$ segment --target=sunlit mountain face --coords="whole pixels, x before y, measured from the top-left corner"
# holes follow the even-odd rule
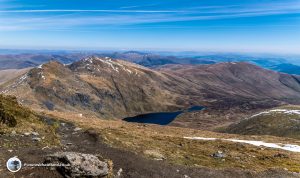
[[[0,0],[0,177],[103,178],[217,178],[221,177],[236,178],[299,178],[300,172],[300,1],[284,0],[263,0],[235,1],[203,0],[199,1],[185,0],[150,0],[146,1],[114,0],[65,1],[57,0]]]

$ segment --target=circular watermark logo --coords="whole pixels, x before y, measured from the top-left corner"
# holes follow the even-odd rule
[[[22,165],[21,160],[16,157],[12,157],[14,158],[11,158],[8,160],[6,166],[7,164],[7,169],[11,172],[17,172],[21,169]]]

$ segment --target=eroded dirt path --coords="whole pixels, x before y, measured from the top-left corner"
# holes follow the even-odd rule
[[[120,177],[129,178],[178,178],[225,177],[271,177],[296,177],[295,175],[284,172],[276,171],[270,171],[258,174],[251,173],[246,171],[231,169],[233,170],[214,170],[206,168],[192,168],[170,164],[165,161],[152,160],[128,151],[116,148],[112,148],[103,142],[95,131],[91,130],[85,130],[79,129],[71,123],[59,123],[58,134],[60,135],[62,146],[54,148],[40,148],[37,143],[33,141],[30,137],[26,137],[18,135],[14,136],[0,135],[0,141],[1,145],[12,141],[18,144],[14,149],[10,150],[3,146],[0,147],[0,162],[1,166],[0,171],[0,177],[6,178],[13,177],[31,177],[42,178],[46,177],[59,178],[64,177],[55,170],[50,170],[49,168],[27,167],[23,167],[22,170],[15,174],[9,173],[6,169],[5,163],[10,157],[17,156],[21,159],[23,163],[43,163],[45,156],[58,151],[68,151],[100,155],[105,159],[109,159],[113,161],[115,174],[121,169],[123,170]]]

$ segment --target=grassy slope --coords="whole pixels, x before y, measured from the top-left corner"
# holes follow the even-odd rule
[[[294,138],[299,139],[300,139],[300,115],[298,114],[289,114],[281,112],[269,112],[271,113],[262,114],[246,119],[243,120],[238,123],[229,126],[228,128],[224,129],[225,132],[238,134],[253,135],[269,135]],[[281,106],[283,107],[273,108],[276,109],[299,110],[300,110],[300,106]]]
[[[254,140],[262,140],[267,142],[282,143],[300,144],[300,140],[267,136],[245,136],[226,134],[182,128],[164,126],[134,124],[126,123],[119,121],[108,121],[90,117],[81,117],[73,113],[64,113],[52,112],[47,114],[60,118],[63,120],[74,122],[85,129],[95,129],[103,139],[109,144],[115,147],[119,147],[142,155],[147,150],[154,150],[164,155],[167,161],[176,164],[200,167],[206,167],[222,169],[238,168],[255,171],[262,171],[267,169],[276,168],[282,169],[285,168],[291,171],[300,172],[300,154],[281,150],[262,148],[245,144],[233,143],[219,140],[215,141],[199,141],[182,139],[185,136],[214,137],[219,138],[232,138]],[[219,150],[224,152],[227,156],[224,160],[213,158],[211,155]]]
[[[44,145],[54,145],[58,143],[57,138],[55,134],[55,127],[48,125],[42,121],[40,117],[36,115],[33,111],[20,105],[17,101],[15,97],[10,96],[6,96],[0,95],[0,134],[9,134],[16,131],[16,134],[23,134],[26,132],[38,132],[42,138],[44,135],[46,139],[42,139],[41,144]]]

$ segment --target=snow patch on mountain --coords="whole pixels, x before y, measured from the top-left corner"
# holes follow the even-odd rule
[[[300,110],[296,110],[282,109],[274,109],[272,110],[261,112],[257,114],[251,116],[250,118],[256,117],[261,115],[265,115],[275,113],[290,114],[295,114],[300,115]]]
[[[36,68],[41,69],[42,69],[43,65],[42,63],[41,65],[40,65]]]
[[[101,62],[107,65],[113,69],[115,71],[119,73],[119,69],[121,69],[130,74],[134,73],[129,69],[128,66],[122,64],[117,61],[115,61],[108,57],[103,58],[95,57],[89,57],[91,58],[87,58],[83,60],[88,63],[86,64],[87,68],[91,70],[91,68],[90,64],[96,64],[92,62],[94,61],[92,60],[96,60]],[[95,67],[95,70],[100,71],[97,67],[97,70]]]
[[[28,76],[28,75],[27,73],[23,75],[14,82],[11,86],[6,88],[0,92],[2,94],[4,94],[8,93],[11,89],[16,88],[20,85],[21,85],[27,80]]]
[[[184,137],[185,139],[196,140],[214,141],[217,140],[229,141],[230,142],[241,143],[250,144],[256,146],[262,146],[270,148],[280,149],[293,152],[300,152],[300,146],[298,145],[287,144],[277,143],[268,143],[261,141],[248,140],[230,139],[222,139],[214,138],[196,137]]]

